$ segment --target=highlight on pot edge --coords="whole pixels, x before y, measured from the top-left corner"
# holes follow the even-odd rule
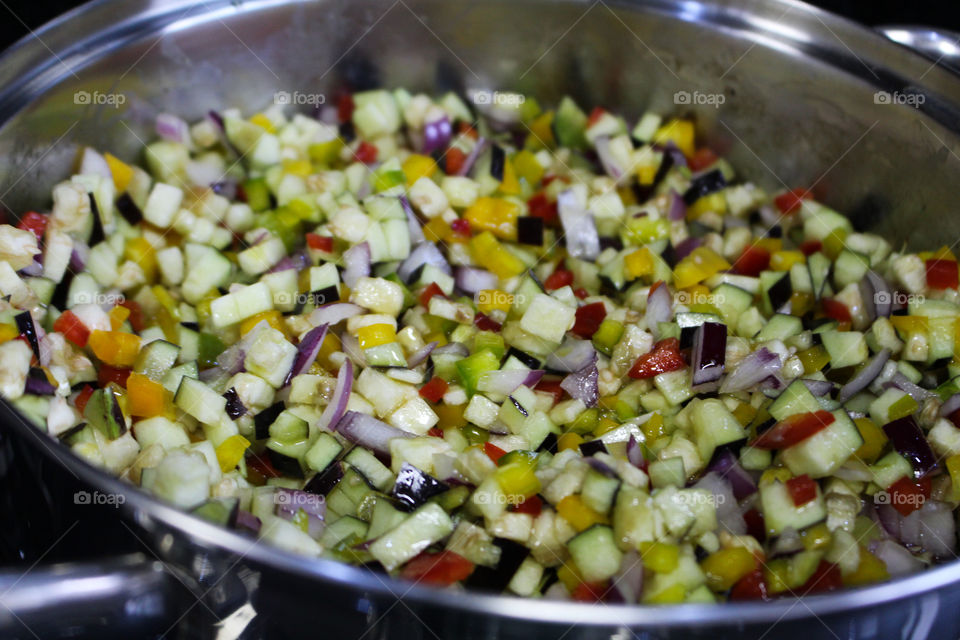
[[[0,388],[8,401],[63,447],[178,507],[296,553],[332,558],[422,583],[554,599],[656,604],[761,599],[824,592],[902,576],[954,558],[960,485],[960,305],[957,258],[946,248],[908,254],[851,224],[802,188],[774,194],[738,180],[732,165],[695,141],[694,122],[647,112],[634,123],[598,106],[589,114],[568,97],[549,110],[530,96],[503,94],[470,107],[454,93],[435,98],[398,89],[345,93],[312,115],[285,113],[282,103],[248,117],[232,108],[191,123],[162,113],[140,168],[101,149],[84,148],[76,175],[53,186],[52,200],[0,227]]]

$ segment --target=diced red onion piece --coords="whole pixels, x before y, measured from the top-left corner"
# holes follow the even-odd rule
[[[842,403],[846,401],[870,385],[871,382],[879,375],[890,356],[890,349],[882,349],[848,382],[841,389],[838,396],[838,400]]]
[[[872,542],[869,550],[886,565],[887,570],[891,577],[897,577],[912,574],[924,568],[924,563],[903,546],[893,540],[888,539]]]
[[[422,242],[413,249],[410,254],[400,265],[397,271],[398,276],[405,282],[409,282],[414,273],[423,265],[429,264],[439,269],[445,273],[450,274],[452,270],[449,264],[438,247],[433,242]]]
[[[659,322],[669,322],[673,317],[673,298],[665,284],[661,284],[648,294],[647,303],[644,317],[647,325],[647,329],[653,334],[655,338],[659,337]]]
[[[598,369],[595,360],[590,364],[567,375],[561,382],[560,387],[572,397],[581,401],[588,407],[595,407],[599,399],[598,383],[599,379]]]
[[[732,372],[726,376],[720,388],[720,393],[728,393],[750,389],[779,371],[782,365],[779,355],[772,352],[765,347],[761,348],[744,358]]]
[[[25,382],[24,393],[32,395],[55,395],[56,389],[53,384],[48,381],[45,377],[35,377],[31,375],[28,375]]]
[[[567,189],[559,194],[557,200],[559,217],[564,231],[567,252],[571,257],[587,260],[595,259],[600,251],[599,237],[592,214],[582,205],[573,189]]]
[[[802,379],[803,383],[814,396],[821,397],[829,394],[835,387],[834,383],[826,380]]]
[[[674,190],[672,188],[669,195],[670,199],[670,205],[667,216],[670,221],[680,221],[685,220],[687,211],[686,205],[681,195]]]
[[[916,477],[922,477],[929,473],[937,467],[937,459],[922,431],[913,416],[907,416],[883,425],[883,430],[890,439],[895,450],[912,463]]]
[[[398,198],[407,218],[409,237],[410,235],[410,244],[415,246],[425,241],[425,237],[423,233],[422,226],[413,209],[406,195],[400,195]]]
[[[960,410],[960,393],[956,393],[946,400],[941,407],[939,415],[943,417],[948,416],[958,410]]]
[[[896,387],[909,395],[916,401],[920,403],[928,398],[935,397],[936,394],[932,391],[923,388],[913,383],[902,373],[898,371],[891,379],[890,381],[884,384],[884,388]]]
[[[450,141],[452,134],[452,127],[448,117],[445,114],[441,119],[424,123],[422,153],[429,155],[434,151],[446,148]]]
[[[750,473],[741,466],[736,456],[728,449],[724,449],[714,457],[708,468],[709,471],[714,472],[729,482],[736,500],[741,500],[757,492],[757,485]]]
[[[292,378],[308,371],[313,364],[321,347],[328,330],[328,325],[323,324],[309,330],[304,336],[298,346],[298,350],[293,364],[285,380],[284,385],[289,384]]]
[[[613,586],[625,604],[635,604],[639,602],[642,595],[644,578],[643,565],[636,551],[632,550],[623,555],[620,568],[612,578]]]
[[[957,545],[956,538],[956,526],[952,511],[948,504],[932,500],[928,500],[919,510],[915,511],[905,518],[905,522],[901,527],[901,533],[906,528],[912,528],[912,524],[907,524],[911,519],[916,518],[920,544],[922,548],[937,557],[953,557]]]
[[[426,360],[438,345],[438,342],[434,341],[427,344],[413,352],[407,359],[407,364],[408,368],[412,369],[418,366]]]
[[[190,140],[189,125],[182,118],[168,113],[161,113],[156,117],[155,128],[156,132],[160,137],[170,141],[177,142],[189,146]]]
[[[274,495],[276,504],[275,513],[279,517],[291,522],[301,509],[307,514],[307,534],[316,539],[322,535],[325,528],[325,518],[326,505],[324,496],[314,494],[302,491],[279,487]]]
[[[626,451],[629,462],[634,466],[641,469],[645,469],[647,465],[643,453],[642,448],[634,435],[631,434],[630,438],[627,444]]]
[[[341,344],[343,352],[348,356],[348,358],[361,367],[366,366],[366,360],[362,349],[357,338],[351,333],[344,331],[341,336]]]
[[[596,351],[590,341],[568,337],[560,346],[549,354],[546,361],[547,367],[556,371],[571,373],[579,370],[593,363],[596,357]]]
[[[727,337],[727,329],[725,324],[710,322],[705,322],[698,327],[694,334],[692,353],[692,385],[698,385],[718,380],[724,372]]]
[[[235,529],[249,531],[255,535],[259,534],[262,524],[261,520],[248,511],[242,510],[238,510],[235,525]]]
[[[595,141],[595,146],[598,157],[605,173],[615,180],[619,180],[625,173],[623,168],[619,165],[610,148],[610,138],[607,136],[600,136]]]
[[[477,388],[481,391],[507,396],[522,385],[532,387],[538,383],[544,374],[544,370],[533,370],[517,369],[515,370],[499,370],[487,372],[480,377]]]
[[[470,295],[474,295],[480,291],[492,289],[496,289],[499,284],[499,278],[494,274],[490,272],[479,268],[466,266],[460,266],[456,268],[455,277],[455,282],[458,289]]]
[[[718,525],[719,530],[728,532],[735,535],[741,535],[747,533],[747,527],[742,515],[730,481],[712,470],[705,475],[692,487],[711,491],[714,500]]]
[[[350,359],[345,359],[339,370],[335,387],[330,401],[318,420],[317,427],[324,430],[329,429],[330,425],[337,425],[346,411],[353,384],[353,365]]]
[[[457,342],[452,342],[445,345],[438,347],[433,351],[433,355],[451,355],[461,357],[465,357],[469,355],[469,349],[464,344]]]
[[[477,140],[473,148],[466,158],[462,166],[457,172],[457,176],[465,176],[470,173],[477,160],[485,149],[487,145],[486,139],[480,136]]]
[[[336,425],[335,430],[339,432],[350,441],[365,447],[384,456],[390,456],[389,444],[392,439],[399,438],[409,438],[413,435],[385,423],[369,415],[351,411],[347,411]]]
[[[704,242],[702,238],[698,237],[690,236],[675,246],[674,251],[675,257],[677,261],[681,260],[686,257],[695,249],[703,245]]]
[[[184,171],[187,177],[193,185],[201,187],[206,187],[222,179],[224,175],[224,170],[218,163],[193,160],[189,160],[184,167]]]
[[[300,271],[306,268],[310,265],[310,259],[306,251],[298,251],[281,259],[278,263],[269,269],[270,274],[271,273],[293,269]]]
[[[349,287],[353,289],[361,277],[369,276],[371,267],[371,253],[368,243],[362,242],[350,248],[344,252],[343,257],[345,268],[342,274],[343,282]]]
[[[864,278],[859,285],[861,295],[867,314],[867,318],[870,323],[878,317],[889,317],[891,313],[894,291],[884,278],[872,270],[868,270]]]
[[[315,309],[310,316],[310,324],[317,325],[325,324],[331,327],[346,319],[364,313],[363,307],[350,303],[334,303]]]

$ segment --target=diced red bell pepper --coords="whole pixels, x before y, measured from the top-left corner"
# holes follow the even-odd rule
[[[143,317],[142,308],[138,302],[128,299],[123,299],[118,304],[130,310],[130,314],[128,319],[134,331],[139,332],[143,330],[146,326]]]
[[[474,563],[454,552],[445,550],[438,552],[423,552],[408,562],[401,571],[401,576],[407,580],[439,586],[449,586],[467,578],[474,571]]]
[[[578,308],[575,317],[575,323],[571,331],[580,338],[587,339],[591,338],[598,329],[606,315],[605,304],[599,301]]]
[[[750,445],[756,448],[765,449],[782,449],[796,444],[824,429],[835,421],[835,417],[830,412],[823,410],[791,415],[758,436]]]
[[[428,436],[442,438],[444,437],[444,433],[442,429],[436,426],[430,428],[427,433]]]
[[[537,495],[532,495],[522,499],[524,500],[512,506],[512,511],[520,513],[525,513],[535,517],[539,516],[542,511],[543,503],[542,499]]]
[[[790,214],[799,210],[804,199],[809,199],[813,196],[807,189],[797,188],[777,196],[774,200],[775,204],[780,211],[785,214]]]
[[[805,256],[809,256],[822,250],[822,242],[819,240],[806,240],[800,244],[800,250]]]
[[[477,312],[475,316],[474,323],[477,328],[484,331],[500,332],[503,326],[482,312]]]
[[[86,405],[95,390],[93,386],[88,384],[84,386],[77,396],[74,403],[77,410],[82,416]]]
[[[586,298],[590,295],[588,291],[583,288],[578,288],[574,290],[574,294],[577,298],[582,300]]]
[[[601,107],[597,106],[590,113],[587,121],[586,126],[589,127],[599,121],[606,112],[606,110]]]
[[[759,541],[763,542],[766,538],[765,520],[761,514],[755,507],[746,511],[743,516],[747,527],[747,533]]]
[[[325,236],[315,233],[307,233],[306,236],[307,245],[311,249],[327,252],[332,252],[334,245],[333,236]]]
[[[733,265],[734,270],[739,274],[753,277],[757,277],[763,271],[768,269],[771,256],[770,252],[766,249],[759,246],[752,245],[747,247],[735,261]]]
[[[817,483],[808,474],[803,475],[791,478],[786,482],[786,487],[796,507],[799,507],[807,503],[816,498],[817,492]]]
[[[556,202],[550,202],[544,193],[540,192],[531,197],[527,202],[528,206],[529,215],[543,219],[546,226],[558,220],[558,208]]]
[[[449,386],[447,382],[441,378],[435,376],[422,386],[419,391],[420,396],[434,403],[439,402],[447,391]]]
[[[693,154],[687,161],[690,170],[694,172],[698,172],[705,169],[715,163],[718,158],[717,154],[707,147],[703,147],[696,150]]]
[[[952,260],[938,259],[931,259],[926,261],[926,280],[929,287],[936,289],[958,289],[958,271],[957,262]]]
[[[67,340],[81,348],[85,347],[90,336],[90,331],[76,315],[71,310],[65,310],[57,319],[52,326],[55,332],[62,333]]]
[[[451,230],[457,235],[467,238],[471,236],[470,222],[463,218],[458,218],[450,223]]]
[[[355,152],[355,157],[357,161],[366,164],[371,164],[377,161],[378,151],[376,146],[366,141],[362,141]]]
[[[581,602],[602,602],[604,596],[608,589],[608,582],[581,582],[574,590],[571,595],[574,600]]]
[[[824,313],[826,316],[838,322],[852,322],[852,317],[849,308],[842,302],[829,298],[824,298],[821,302]]]
[[[832,591],[837,590],[843,587],[842,575],[838,565],[821,560],[817,568],[807,581],[801,586],[797,590],[798,595],[807,595]]]
[[[766,600],[770,599],[765,581],[764,575],[762,569],[756,569],[740,579],[732,588],[729,595],[729,600]]]
[[[457,131],[459,135],[471,138],[475,140],[479,138],[479,135],[475,127],[470,124],[462,121],[458,124]]]
[[[559,267],[544,281],[544,288],[548,291],[552,291],[572,284],[574,280],[574,274],[570,271]]]
[[[31,231],[36,237],[38,241],[42,240],[47,224],[49,220],[49,216],[32,211],[24,214],[17,225],[18,229]]]
[[[638,357],[628,374],[630,378],[641,379],[651,378],[660,374],[678,370],[686,367],[686,362],[680,352],[678,338],[668,338],[655,343],[651,351]]]
[[[111,382],[115,383],[124,388],[126,388],[127,381],[132,369],[115,367],[102,363],[101,362],[98,374],[98,381],[101,387],[105,387]]]
[[[254,453],[250,453],[245,457],[245,461],[249,476],[250,472],[254,472],[266,479],[281,477],[282,474],[274,468],[269,458],[266,454],[260,455]]]
[[[502,456],[503,457],[507,452],[501,448],[489,442],[485,442],[483,445],[485,454],[495,463],[499,463],[498,462]]]
[[[932,484],[930,477],[926,476],[915,482],[911,478],[903,477],[888,488],[889,502],[904,518],[914,511],[920,509],[931,494]]]
[[[462,168],[468,156],[463,151],[456,147],[450,147],[446,152],[444,158],[444,169],[447,175],[456,175]]]
[[[429,303],[431,298],[437,295],[445,298],[446,297],[441,288],[434,282],[432,282],[419,294],[418,299],[421,305],[425,307],[429,307]]]
[[[554,397],[554,403],[560,402],[563,398],[565,392],[560,385],[561,385],[561,380],[557,379],[542,379],[534,387],[536,391],[539,391],[552,394]]]
[[[348,122],[352,117],[355,106],[351,93],[342,93],[337,100],[337,116],[340,123]]]

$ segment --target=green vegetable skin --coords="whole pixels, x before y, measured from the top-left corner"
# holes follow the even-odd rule
[[[105,233],[71,284],[63,310],[49,305],[74,243],[91,240],[94,214],[59,191],[56,229],[68,224],[67,239],[35,245],[31,231],[0,225],[0,287],[7,301],[0,311],[0,391],[35,422],[77,454],[208,520],[232,527],[248,511],[261,520],[261,538],[286,550],[358,564],[378,562],[394,575],[441,584],[494,580],[502,590],[524,596],[560,595],[591,601],[638,555],[643,556],[644,586],[629,602],[720,602],[753,565],[735,562],[726,526],[769,556],[775,537],[793,529],[804,539],[805,551],[771,561],[763,576],[769,593],[793,591],[834,564],[844,585],[883,581],[888,573],[863,542],[850,557],[851,535],[870,523],[858,514],[860,501],[909,498],[926,446],[939,462],[929,475],[942,509],[960,503],[960,431],[913,385],[930,386],[943,403],[960,391],[956,365],[943,366],[957,347],[954,259],[951,253],[898,254],[880,237],[855,232],[846,218],[814,200],[738,184],[730,164],[696,151],[692,124],[649,112],[634,123],[565,98],[552,110],[531,97],[496,94],[514,107],[525,137],[477,126],[496,147],[475,155],[474,112],[454,93],[432,98],[374,89],[353,96],[355,141],[346,143],[336,127],[274,109],[248,117],[224,116],[230,146],[245,153],[239,165],[207,121],[193,126],[191,145],[164,140],[147,146],[147,173],[88,149],[109,174],[75,176],[72,183],[96,196]],[[728,466],[733,457],[758,481],[749,522],[717,520],[720,496],[697,484],[718,457]],[[555,223],[555,202],[569,188],[603,236],[615,228],[623,247],[574,260],[559,243],[577,212],[564,210]],[[188,183],[187,161],[227,167],[238,188],[235,200]],[[871,318],[863,301],[880,278],[893,290],[915,293],[905,313]],[[77,321],[90,331],[134,332],[140,339],[136,354],[107,353],[101,340],[78,344]],[[323,527],[306,508],[279,509],[276,487],[325,493]],[[600,195],[580,185],[605,171],[585,159],[600,151],[604,164],[625,173],[619,188]],[[517,219],[545,218],[542,246],[517,243]],[[23,309],[48,333],[65,337],[44,341],[43,370],[34,357]],[[783,212],[777,234],[748,221],[761,206]],[[753,353],[764,347],[778,362],[749,384]],[[680,262],[670,242],[718,233]],[[665,146],[679,149],[703,166],[658,165]],[[814,412],[833,421],[799,436],[785,425],[806,424]],[[407,133],[438,148],[431,158],[404,147]],[[88,300],[120,291],[130,314]],[[688,220],[670,221],[673,191],[687,200]],[[705,358],[720,377],[697,383],[692,365]],[[647,308],[652,286],[666,287],[672,305]],[[333,429],[345,406],[365,429]],[[716,323],[727,328],[725,347],[703,338]],[[45,278],[19,275],[39,252]],[[300,344],[319,323],[328,324],[323,342]],[[825,387],[850,383],[844,407]],[[923,545],[912,547],[919,568],[932,562]],[[748,247],[764,249],[770,260],[749,262]],[[920,440],[907,442],[902,433],[915,420]],[[43,214],[21,225],[32,231],[54,214]],[[353,361],[353,381],[344,379],[346,357]],[[870,368],[881,349],[887,366]]]

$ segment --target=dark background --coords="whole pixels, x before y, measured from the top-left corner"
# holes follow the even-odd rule
[[[917,0],[910,2],[902,0],[813,0],[813,4],[870,25],[891,24],[922,24],[938,26],[960,31],[960,4],[955,0]],[[0,6],[0,49],[4,48],[56,16],[82,3],[68,0],[5,0]]]

